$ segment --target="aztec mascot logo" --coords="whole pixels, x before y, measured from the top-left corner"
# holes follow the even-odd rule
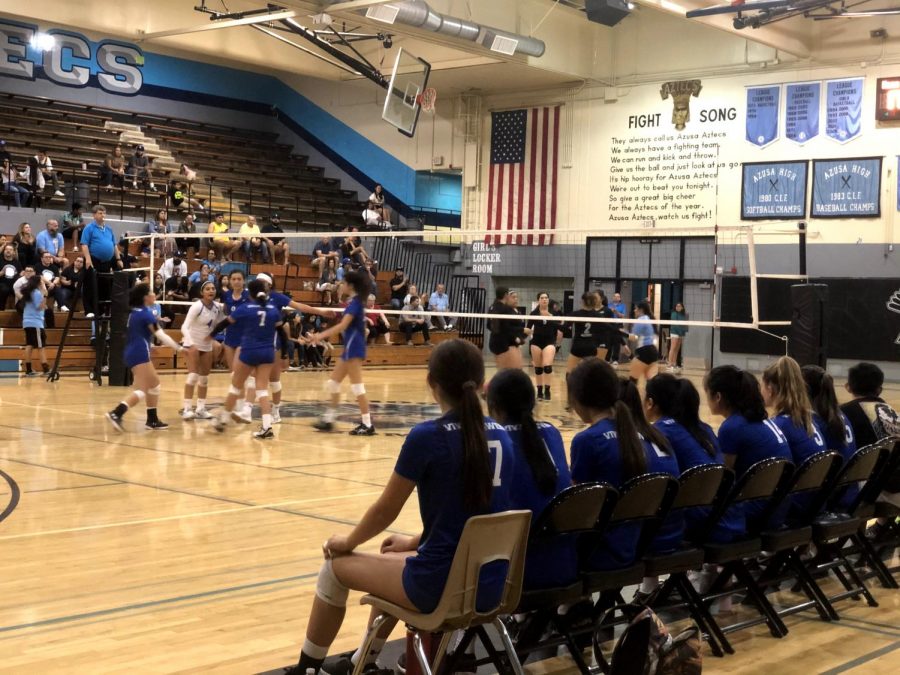
[[[895,313],[900,314],[900,288],[891,295],[886,304],[887,309],[891,312]],[[895,341],[895,344],[900,345],[900,335],[899,333]]]
[[[661,99],[666,100],[671,96],[673,100],[672,122],[676,130],[682,131],[690,119],[690,98],[699,96],[702,87],[701,80],[670,81],[663,84],[660,91]]]

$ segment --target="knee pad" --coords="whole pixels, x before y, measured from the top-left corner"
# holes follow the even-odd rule
[[[158,396],[160,394],[161,390],[161,385],[158,385],[149,389],[147,392],[148,395]]]
[[[191,372],[187,374],[186,380],[186,384],[190,386],[194,386],[198,384],[199,378],[199,374]]]
[[[250,388],[255,389],[256,385],[256,381],[254,376],[250,375],[245,381],[245,388]]]
[[[138,399],[139,402],[145,400],[146,395],[144,391],[140,390],[134,390],[133,393]]]
[[[549,366],[544,366],[543,369],[543,373],[546,374],[552,374],[553,370],[553,366]]]
[[[540,376],[543,372],[543,368],[539,366],[535,366],[534,369],[535,375]]]
[[[316,596],[325,603],[334,607],[342,608],[346,607],[349,594],[349,588],[343,585],[334,573],[331,559],[325,561],[319,572],[316,588]]]
[[[269,386],[272,393],[277,393],[281,392],[283,387],[281,381],[277,381],[271,382]]]
[[[256,392],[256,401],[260,401],[265,398],[269,398],[269,394],[268,390],[263,389],[265,390],[260,390]]]
[[[324,386],[326,392],[330,394],[339,394],[341,390],[341,384],[329,378],[326,382]]]
[[[200,387],[206,387],[208,386],[209,378],[208,376],[204,376],[200,375],[197,382]]]
[[[232,384],[229,387],[228,393],[235,396],[240,397],[243,395],[243,391]]]
[[[359,397],[365,395],[366,391],[365,385],[362,383],[357,384],[351,384],[351,391],[355,397]]]

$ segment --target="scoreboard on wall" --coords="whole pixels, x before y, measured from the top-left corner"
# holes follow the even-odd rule
[[[877,83],[876,94],[877,98],[876,103],[876,119],[879,121],[900,121],[900,77],[895,77],[891,78],[878,78]]]

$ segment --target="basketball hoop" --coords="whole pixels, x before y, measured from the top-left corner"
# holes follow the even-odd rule
[[[430,113],[434,113],[435,109],[437,94],[436,89],[430,87],[423,90],[423,93],[417,97],[419,105],[424,112]]]

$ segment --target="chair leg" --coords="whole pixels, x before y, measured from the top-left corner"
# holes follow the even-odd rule
[[[833,606],[806,567],[796,551],[792,551],[788,552],[787,561],[796,574],[799,581],[810,598],[815,603],[818,612],[823,621],[839,620],[840,618]]]
[[[362,647],[361,653],[361,657],[356,665],[354,666],[353,675],[361,675],[366,664],[371,647],[381,627],[390,618],[385,614],[379,614],[374,620],[367,634]]]
[[[507,662],[497,650],[484,627],[480,625],[475,628],[475,632],[488,654],[489,660],[496,666],[498,673],[502,673],[509,672],[510,670],[514,671],[514,666],[511,665],[511,661]],[[516,673],[516,675],[521,675],[521,673]],[[516,654],[513,651],[513,656]]]
[[[859,550],[861,555],[872,569],[878,578],[883,587],[895,589],[900,587],[885,564],[880,557],[870,541],[862,534],[855,534],[851,536],[851,541],[856,545]]]
[[[841,561],[853,583],[855,588],[858,589],[865,599],[870,607],[875,607],[879,606],[877,602],[868,589],[864,582],[854,568],[852,563],[845,556],[840,556]]]
[[[415,654],[421,670],[422,675],[433,675],[432,670],[425,652],[420,634],[417,631],[413,636],[413,646]],[[360,659],[360,663],[364,663],[364,659]],[[358,675],[356,672],[354,675]]]
[[[554,629],[561,635],[564,640],[565,645],[568,650],[580,673],[584,675],[589,675],[591,671],[584,658],[583,654],[570,630],[559,622],[553,620]]]
[[[513,644],[503,622],[498,617],[494,619],[493,624],[498,633],[512,668],[515,675],[524,675],[524,670],[521,663],[518,658]]]
[[[682,573],[677,573],[674,577],[679,593],[688,607],[692,617],[707,634],[710,648],[715,656],[722,657],[724,653],[733,654],[734,650],[721,628],[709,611],[701,597],[693,587],[689,579]]]
[[[454,634],[454,631],[449,631],[442,634],[442,637],[433,660],[433,671],[436,673],[440,673],[449,644]],[[464,635],[463,640],[465,644],[462,648],[465,650],[472,638],[466,639],[467,635]]]
[[[780,638],[785,637],[789,631],[766,597],[764,592],[759,588],[752,576],[742,563],[738,562],[734,568],[735,574],[741,583],[745,586],[748,593],[755,602],[760,612],[765,619],[768,626],[773,637]]]

